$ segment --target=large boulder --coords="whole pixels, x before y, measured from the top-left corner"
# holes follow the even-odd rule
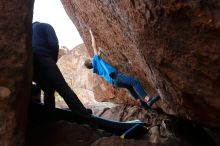
[[[58,59],[62,57],[64,55],[68,53],[69,53],[69,49],[65,46],[60,46],[59,48]]]
[[[64,6],[66,11],[80,33],[92,57],[92,53],[89,32],[89,28],[93,29],[98,46],[102,47],[106,55],[103,58],[122,71],[138,78],[141,82],[145,89],[147,89],[150,95],[154,95],[158,94],[163,98],[159,106],[167,113],[196,121],[205,125],[213,127],[220,128],[220,62],[220,4],[219,0],[199,1],[201,0],[193,1],[188,0],[184,1],[166,0],[125,0],[115,1],[83,0],[61,0]]]
[[[1,19],[0,24],[0,63],[1,61],[0,68],[0,146],[21,146],[25,145],[26,128],[27,120],[27,111],[28,103],[30,98],[31,72],[31,33],[33,5],[33,1],[29,1],[25,0],[21,1],[15,1],[1,0],[0,5],[0,15]]]

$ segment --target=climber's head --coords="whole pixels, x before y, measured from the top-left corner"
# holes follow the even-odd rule
[[[86,59],[88,60],[85,60],[84,64],[86,68],[91,69],[93,68],[92,63],[90,59]]]

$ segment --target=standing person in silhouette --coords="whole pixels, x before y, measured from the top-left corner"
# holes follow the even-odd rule
[[[81,116],[90,117],[92,113],[91,109],[86,109],[82,103],[80,101],[77,96],[71,89],[66,82],[56,63],[58,58],[58,54],[59,46],[57,37],[55,32],[53,28],[50,24],[37,22],[34,22],[32,26],[32,37],[33,59],[33,81],[38,85],[39,85],[44,92],[46,96],[45,100],[45,104],[46,106],[54,108],[55,106],[55,102],[54,91],[57,91],[65,101],[71,110],[77,114]]]
[[[149,97],[142,87],[139,81],[136,79],[132,77],[120,72],[115,68],[105,61],[100,57],[100,54],[97,48],[95,39],[93,35],[93,33],[90,29],[90,33],[92,42],[92,47],[94,52],[94,56],[92,60],[86,60],[84,64],[88,69],[89,69],[93,68],[93,72],[97,74],[103,78],[108,82],[111,84],[112,84],[117,87],[127,88],[130,92],[134,99],[138,101],[145,109],[149,109],[156,101],[160,99],[160,96],[153,97]]]

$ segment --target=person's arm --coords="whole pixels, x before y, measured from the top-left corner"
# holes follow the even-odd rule
[[[96,44],[95,38],[94,38],[92,30],[90,28],[90,33],[92,42],[92,46],[94,53],[95,54],[99,56],[98,50]]]

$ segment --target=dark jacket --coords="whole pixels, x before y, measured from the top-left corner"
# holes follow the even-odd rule
[[[56,63],[58,58],[58,54],[59,48],[58,39],[55,32],[53,28],[50,24],[37,22],[34,22],[32,25],[32,43],[33,53],[35,54],[44,55],[42,56],[52,57],[52,58]]]

